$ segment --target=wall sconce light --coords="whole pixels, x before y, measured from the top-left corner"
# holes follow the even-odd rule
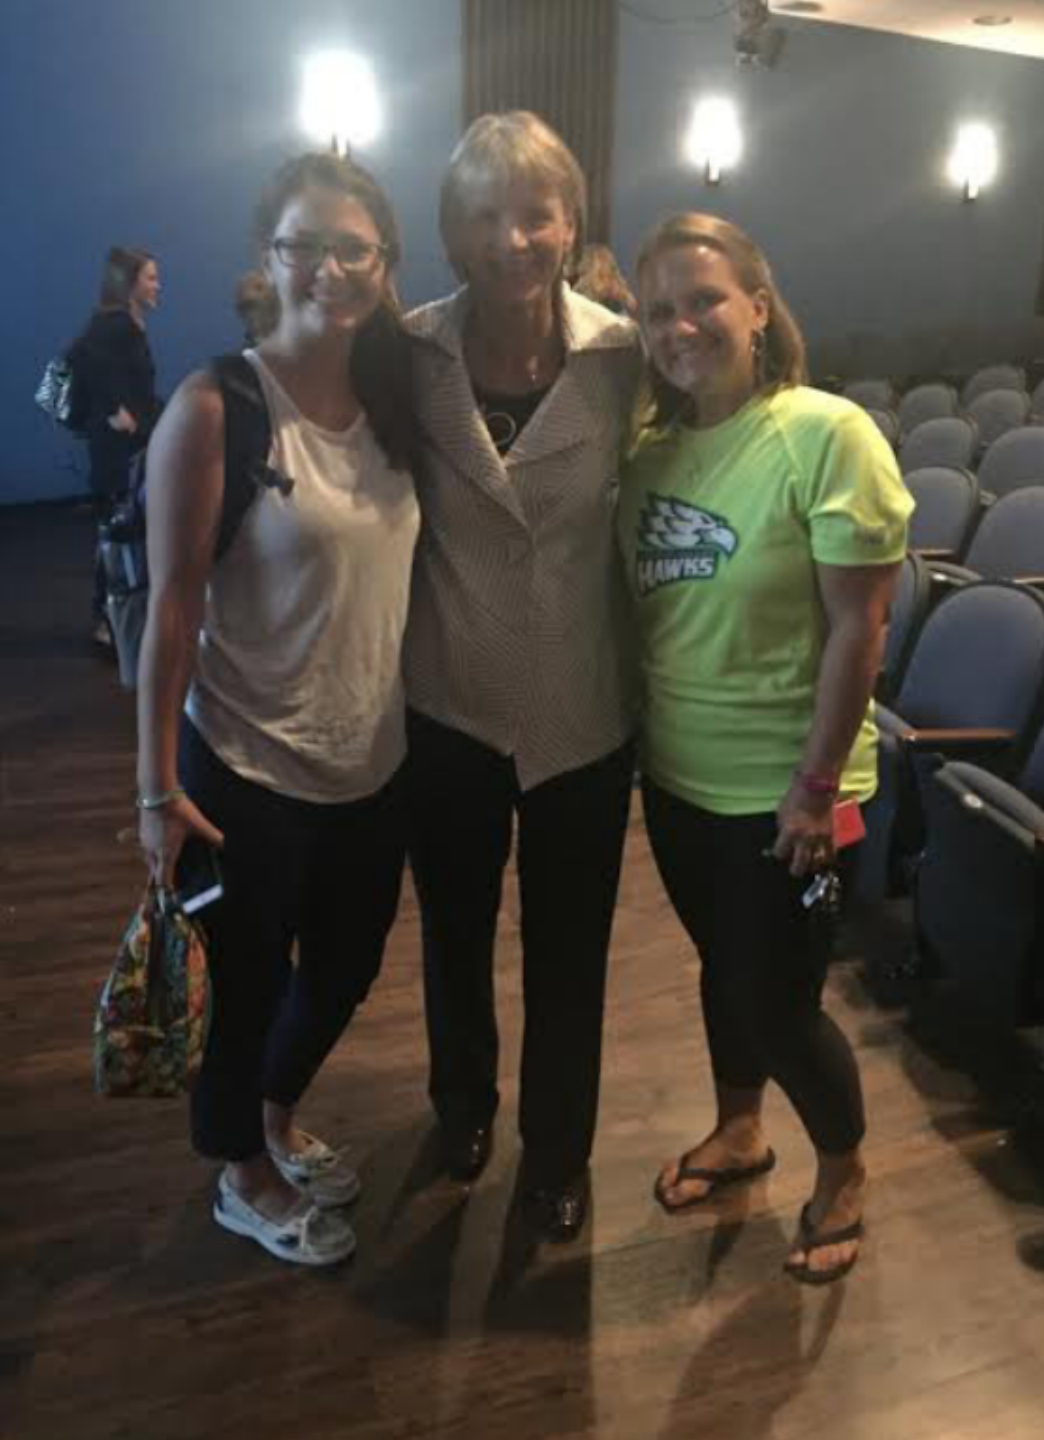
[[[373,140],[381,128],[381,115],[375,80],[369,63],[357,55],[344,51],[329,51],[310,56],[304,64],[299,118],[302,128],[312,139],[330,146],[335,154],[348,154],[353,146],[364,146]]]
[[[994,180],[998,166],[998,150],[996,134],[991,127],[979,121],[960,126],[947,168],[949,177],[953,183],[962,189],[964,202],[971,202],[977,199],[981,188]]]
[[[743,145],[737,112],[732,102],[723,98],[707,98],[695,105],[685,143],[685,155],[690,162],[704,171],[705,181],[708,185],[720,185],[723,170],[735,166],[742,153]]]

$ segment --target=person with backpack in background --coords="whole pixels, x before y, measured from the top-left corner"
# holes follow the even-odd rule
[[[282,484],[260,485],[218,563],[233,474],[231,417],[212,369],[189,377],[173,396],[150,446],[147,485],[149,604],[138,674],[140,840],[154,882],[170,886],[184,842],[220,848],[224,895],[200,916],[207,928],[213,1009],[204,1059],[192,1096],[192,1136],[199,1153],[224,1162],[213,1211],[217,1223],[291,1262],[323,1266],[348,1258],[356,1242],[342,1210],[359,1192],[359,1178],[344,1155],[295,1126],[296,1105],[375,979],[398,904],[405,848],[401,771],[406,751],[401,649],[419,515],[412,476],[415,419],[408,351],[392,277],[400,252],[396,222],[385,195],[366,170],[333,154],[307,154],[284,165],[258,207],[255,229],[263,267],[279,299],[277,327],[244,356],[260,382],[272,429],[269,465]]]
[[[154,362],[146,334],[146,315],[157,306],[161,289],[157,261],[145,250],[115,246],[109,250],[103,270],[98,307],[70,352],[78,386],[82,387],[88,401],[84,429],[89,455],[89,487],[99,531],[109,520],[117,503],[127,494],[133,459],[147,444],[161,408],[156,391]],[[106,583],[100,556],[95,563],[92,636],[100,645],[111,646],[111,636],[105,613]]]

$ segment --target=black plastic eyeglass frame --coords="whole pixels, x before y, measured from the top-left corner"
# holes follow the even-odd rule
[[[315,238],[276,237],[271,241],[272,249],[282,263],[295,270],[317,270],[328,256],[332,257],[343,270],[358,271],[368,269],[378,261],[385,261],[389,250],[386,245],[347,237],[331,240]],[[355,254],[349,258],[344,252],[349,247]],[[307,252],[310,257],[307,261],[301,258],[303,252]]]

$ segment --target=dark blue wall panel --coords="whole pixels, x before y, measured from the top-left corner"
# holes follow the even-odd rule
[[[4,0],[0,21],[0,124],[4,138],[4,207],[0,221],[0,289],[5,339],[0,355],[5,440],[0,459],[0,502],[47,498],[83,489],[78,447],[37,412],[30,397],[44,360],[80,327],[94,302],[102,256],[112,242],[145,246],[159,256],[164,291],[162,307],[150,321],[150,337],[166,390],[204,357],[237,341],[231,295],[237,276],[252,263],[250,222],[255,196],[276,164],[305,145],[296,123],[301,58],[311,50],[343,45],[368,56],[375,70],[387,113],[384,134],[360,156],[385,181],[398,211],[408,246],[402,286],[407,299],[428,298],[451,281],[437,238],[434,209],[438,178],[459,132],[460,40],[458,0],[304,0],[268,5],[255,0]]]

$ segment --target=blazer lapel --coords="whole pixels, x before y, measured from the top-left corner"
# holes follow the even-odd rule
[[[465,301],[464,291],[448,300],[422,309],[407,319],[407,325],[420,340],[419,360],[421,380],[419,400],[421,421],[430,443],[452,469],[462,474],[525,525],[523,509],[504,463],[493,444],[478,408],[463,358],[461,331]]]
[[[428,380],[421,404],[422,420],[429,442],[449,464],[513,514],[521,523],[525,523],[521,505],[504,463],[494,447],[484,420],[476,405],[469,377],[462,363],[440,353],[429,357]]]
[[[583,361],[571,356],[564,371],[538,409],[526,425],[506,456],[508,470],[542,461],[550,455],[570,448],[592,437],[598,426],[598,418],[576,374],[576,365]]]

